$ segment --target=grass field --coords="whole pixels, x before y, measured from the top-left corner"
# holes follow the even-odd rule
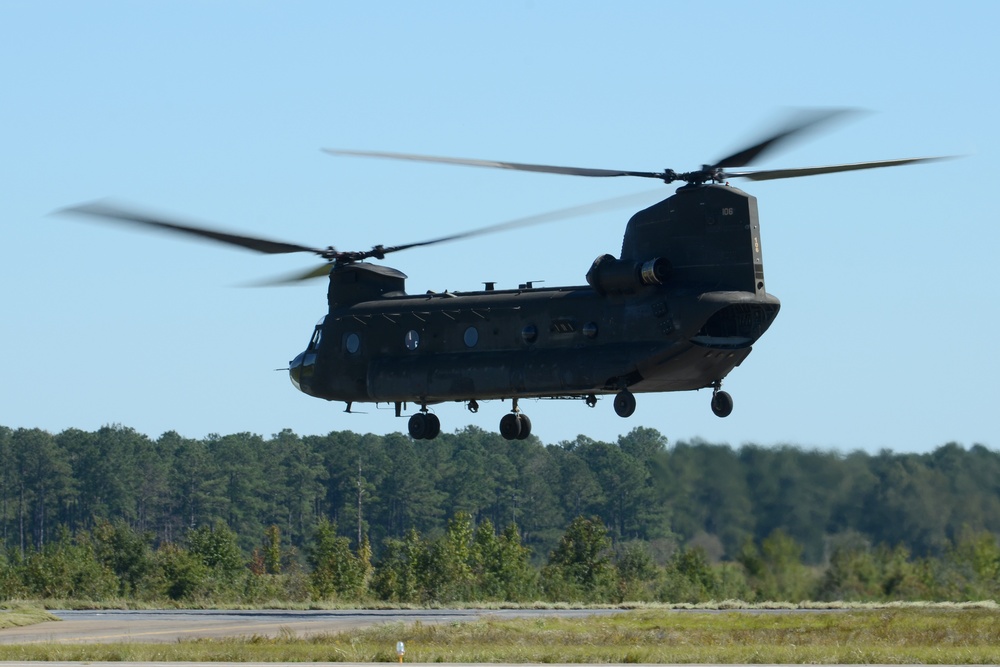
[[[15,627],[21,627],[47,621],[58,620],[55,616],[40,607],[26,606],[0,610],[0,629]]]
[[[834,609],[792,614],[782,610],[728,611],[637,610],[618,615],[575,619],[489,620],[449,625],[391,624],[365,630],[299,638],[288,632],[276,638],[253,636],[221,640],[200,640],[173,644],[45,645],[0,646],[0,660],[112,661],[133,660],[176,661],[294,661],[397,662],[396,641],[406,642],[405,662],[618,663],[761,663],[1000,664],[1000,613],[994,608],[907,607],[852,610]]]

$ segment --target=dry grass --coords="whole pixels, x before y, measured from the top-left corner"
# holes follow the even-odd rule
[[[55,621],[59,619],[41,607],[29,606],[22,606],[18,605],[8,609],[0,609],[0,629],[15,627],[21,627],[35,624],[47,621]]]
[[[121,644],[111,645],[46,645],[0,646],[0,660],[110,661],[129,660],[194,661],[277,661],[396,662],[395,642],[406,642],[406,662],[609,663],[761,663],[1000,664],[1000,617],[994,604],[970,608],[933,606],[846,610],[829,609],[805,613],[788,613],[786,609],[741,611],[673,610],[638,610],[616,615],[570,619],[552,617],[516,620],[489,620],[447,625],[391,624],[358,631],[299,638],[289,631],[276,638],[254,636],[222,640],[200,640],[168,645]]]

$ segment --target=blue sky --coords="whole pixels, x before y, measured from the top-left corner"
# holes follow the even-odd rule
[[[583,434],[605,441],[644,425],[676,440],[924,452],[951,441],[997,447],[998,228],[992,174],[1000,141],[998,2],[680,3],[650,2],[575,2],[492,3],[198,2],[0,2],[0,174],[4,195],[0,201],[0,425],[58,430],[122,423],[154,437],[171,428],[189,437],[236,432],[405,432],[405,421],[373,406],[356,415],[296,392],[281,368],[304,347],[325,306],[325,282],[290,288],[245,288],[240,285],[311,267],[310,257],[272,257],[49,214],[58,208],[106,197],[190,220],[304,244],[353,249],[423,240],[474,227],[633,193],[650,192],[649,204],[673,190],[643,181],[592,179],[328,156],[324,146],[634,170],[689,169],[716,160],[772,128],[792,107],[853,107],[872,112],[764,158],[753,168],[790,167],[929,155],[962,155],[964,159],[926,165],[738,185],[758,197],[768,289],[782,300],[782,313],[748,359],[725,381],[737,407],[725,421],[711,415],[708,393],[640,395],[635,415],[622,421],[606,399],[592,410],[575,401],[522,402],[540,440],[551,444]],[[549,286],[581,284],[595,256],[619,253],[628,207],[536,228],[396,254],[386,262],[408,274],[407,291],[476,289],[486,280],[505,288],[530,279]],[[446,432],[472,424],[494,431],[508,404],[492,401],[472,416],[458,403],[436,408]]]

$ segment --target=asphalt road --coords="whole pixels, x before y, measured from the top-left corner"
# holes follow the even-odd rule
[[[298,611],[282,610],[225,611],[209,610],[152,610],[52,611],[62,620],[0,630],[0,644],[54,643],[171,643],[184,639],[258,635],[271,637],[290,632],[298,636],[305,636],[342,631],[387,623],[448,623],[474,620],[481,617],[516,618],[559,615],[564,617],[614,614],[619,610],[523,610],[315,610]]]

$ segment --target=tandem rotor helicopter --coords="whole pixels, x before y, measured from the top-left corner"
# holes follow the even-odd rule
[[[780,303],[765,287],[756,197],[728,185],[731,179],[770,180],[942,160],[934,156],[789,169],[739,170],[778,144],[846,112],[828,111],[801,117],[757,143],[694,171],[679,173],[671,169],[655,172],[578,168],[379,152],[325,149],[329,154],[432,162],[590,177],[635,177],[683,183],[673,195],[633,215],[626,226],[620,256],[603,255],[594,260],[586,274],[586,285],[538,288],[527,282],[516,289],[497,289],[489,282],[482,291],[406,294],[404,273],[374,262],[394,252],[495,232],[521,224],[507,223],[415,243],[353,251],[308,247],[186,224],[101,202],[74,206],[62,211],[191,235],[268,254],[312,253],[327,261],[322,267],[295,277],[296,281],[329,275],[328,314],[316,325],[306,349],[291,360],[288,371],[294,387],[313,397],[352,404],[369,402],[393,404],[397,418],[409,404],[419,408],[408,418],[408,434],[415,439],[433,439],[442,428],[430,406],[444,402],[462,402],[475,414],[481,400],[510,399],[510,411],[500,419],[499,432],[508,440],[528,438],[532,422],[518,407],[521,398],[570,398],[594,408],[600,396],[613,396],[613,410],[622,418],[634,414],[637,393],[712,389],[710,408],[720,418],[731,414],[734,399],[720,387],[729,373],[743,362],[778,314]]]

